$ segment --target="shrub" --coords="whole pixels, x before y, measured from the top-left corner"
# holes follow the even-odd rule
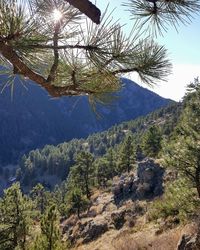
[[[156,220],[160,218],[164,218],[165,219],[168,217],[174,216],[178,218],[181,222],[183,222],[190,217],[195,214],[199,205],[196,197],[197,197],[195,189],[192,187],[190,187],[187,181],[182,179],[179,179],[170,184],[166,189],[166,190],[162,198],[160,198],[152,203],[148,214],[148,218],[151,220]]]

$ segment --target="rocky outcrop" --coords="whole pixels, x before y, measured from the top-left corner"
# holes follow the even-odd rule
[[[91,199],[92,205],[85,214],[82,214],[82,219],[75,218],[75,216],[71,217],[63,223],[63,231],[71,243],[76,245],[90,242],[96,239],[110,229],[118,230],[122,228],[134,227],[137,217],[142,215],[146,212],[145,207],[140,205],[142,203],[142,199],[152,198],[162,193],[162,179],[164,171],[157,163],[150,159],[146,159],[139,163],[138,164],[138,168],[136,172],[126,173],[119,177],[115,177],[113,181],[113,193],[108,193],[104,192],[97,195]]]
[[[200,220],[197,227],[197,233],[194,235],[187,235],[183,234],[178,244],[177,249],[178,250],[200,250]]]
[[[129,200],[125,202],[118,208],[114,203],[113,195],[109,194],[102,194],[103,204],[101,204],[101,209],[99,209],[100,205],[100,198],[96,199],[91,207],[88,212],[84,214],[80,220],[76,216],[72,216],[68,219],[62,223],[63,232],[66,236],[69,242],[73,245],[77,245],[90,242],[98,238],[107,231],[111,229],[118,230],[124,227],[130,228],[134,226],[136,217],[139,215],[144,214],[143,208],[136,202]],[[106,205],[106,200],[108,202]]]
[[[139,163],[138,164],[137,172],[138,182],[138,187],[136,191],[136,194],[139,199],[153,198],[162,194],[163,192],[163,181],[164,169],[157,163],[155,163],[153,159],[146,158],[146,159]]]
[[[108,230],[108,224],[104,217],[98,217],[98,218],[94,220],[90,218],[85,218],[77,221],[73,226],[68,226],[72,223],[70,223],[71,217],[69,220],[65,221],[65,225],[63,228],[63,233],[65,233],[67,237],[67,238],[71,243],[72,244],[79,244],[86,243],[90,241],[94,240],[104,233]]]
[[[185,235],[186,234],[182,235],[182,236],[178,244],[177,249],[178,250],[198,250],[195,246],[196,237],[192,237],[189,235]]]
[[[153,159],[145,158],[144,160],[138,163],[137,174],[132,173],[128,174],[124,174],[114,182],[113,187],[113,192],[116,203],[120,201],[122,199],[129,197],[135,200],[137,199],[141,200],[146,199],[153,198],[162,194],[163,192],[163,179],[164,169],[157,163],[155,163]]]

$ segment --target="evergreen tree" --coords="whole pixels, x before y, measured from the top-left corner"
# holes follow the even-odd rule
[[[31,190],[30,194],[35,204],[37,209],[39,210],[41,214],[43,214],[46,208],[48,200],[47,198],[47,194],[43,185],[39,183]]]
[[[116,158],[114,154],[114,151],[111,147],[109,150],[108,148],[107,154],[105,156],[107,160],[108,164],[108,169],[110,170],[110,174],[111,178],[115,176],[117,173],[117,165],[116,161],[115,157]]]
[[[59,212],[62,215],[60,216],[65,216],[66,214],[66,203],[67,203],[66,199],[68,191],[67,184],[66,180],[65,182],[64,180],[60,185],[56,185],[54,189],[53,195],[53,199],[58,208]]]
[[[136,160],[139,161],[141,161],[144,157],[142,149],[140,145],[138,144],[136,147],[136,153],[135,151],[136,156]]]
[[[71,185],[71,188],[77,187],[80,188],[87,197],[89,200],[91,193],[91,188],[94,183],[94,165],[93,167],[94,158],[92,154],[91,153],[83,151],[76,155],[75,164],[71,169],[69,176],[69,185]]]
[[[66,249],[66,246],[62,243],[61,239],[61,235],[59,227],[59,217],[58,212],[55,205],[51,205],[45,212],[41,220],[41,234],[38,236],[36,238],[32,245],[30,247],[31,250],[62,250]]]
[[[101,187],[105,188],[107,185],[107,181],[112,178],[112,173],[113,175],[112,169],[111,169],[108,161],[106,157],[102,157],[96,161],[95,165],[96,171],[95,175],[96,175],[98,185]]]
[[[195,79],[194,83],[189,85],[188,93],[184,99],[184,109],[177,127],[170,144],[165,147],[164,151],[167,164],[172,166],[191,181],[196,188],[200,198],[200,84],[198,79]]]
[[[153,125],[154,126],[151,126],[145,134],[142,141],[142,149],[143,151],[147,156],[156,157],[161,149],[161,144],[162,136],[160,130],[161,129],[157,126]]]
[[[130,172],[131,168],[132,168],[134,163],[135,163],[135,151],[132,143],[133,141],[133,140],[132,136],[128,135],[125,139],[122,145],[121,151],[120,153],[119,166],[119,170],[121,171],[125,171]]]
[[[80,213],[85,210],[88,206],[89,205],[89,201],[83,194],[80,188],[75,187],[74,189],[69,192],[67,199],[67,205],[68,203],[67,209],[69,214],[74,213],[76,213],[79,219],[80,219]]]
[[[88,21],[82,13],[93,13],[90,7],[93,6],[88,0],[84,0],[84,4],[79,0],[74,1],[68,0],[51,0],[47,1],[39,0],[18,1],[14,0],[2,0],[0,4],[1,21],[0,26],[1,33],[0,46],[0,64],[7,66],[7,70],[12,77],[18,74],[35,82],[48,91],[51,96],[58,97],[65,95],[72,95],[89,94],[91,103],[94,99],[102,101],[101,94],[116,90],[122,86],[118,75],[130,72],[137,72],[144,82],[153,84],[157,80],[164,80],[171,71],[171,65],[167,58],[167,50],[162,46],[160,46],[150,38],[142,39],[143,32],[138,32],[137,26],[135,34],[131,33],[128,38],[123,34],[122,27],[118,22],[113,23],[105,14],[102,14],[101,23],[98,15],[98,25],[92,24],[84,25]],[[81,12],[66,2],[73,3],[77,8],[77,2]],[[187,6],[182,5],[183,13],[187,11]],[[176,1],[176,5],[181,5],[180,1]],[[193,8],[191,0],[189,10]],[[140,4],[139,6],[143,11],[144,6]],[[146,8],[150,10],[153,5]],[[197,7],[193,10],[200,10]]]
[[[29,233],[31,222],[31,216],[30,212],[32,206],[30,200],[26,196],[22,194],[19,183],[14,183],[11,187],[4,191],[4,195],[0,202],[0,216],[1,220],[0,225],[0,249],[9,250],[16,249],[14,248],[18,247],[23,250],[27,248],[26,247],[27,237]]]

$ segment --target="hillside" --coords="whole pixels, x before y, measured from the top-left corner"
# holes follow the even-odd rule
[[[23,85],[18,78],[15,82],[13,92],[9,88],[5,88],[0,97],[0,115],[1,119],[0,128],[0,163],[3,164],[15,163],[23,154],[33,149],[40,148],[46,144],[56,144],[76,138],[84,138],[93,133],[103,131],[116,124],[133,119],[146,114],[166,105],[172,101],[165,99],[127,79],[122,79],[124,84],[122,89],[118,92],[114,94],[110,94],[115,101],[111,105],[107,106],[98,104],[96,106],[96,114],[92,109],[87,96],[73,97],[68,97],[57,99],[51,99],[45,91],[37,86],[29,82]],[[2,88],[6,76],[1,76],[0,85]],[[12,92],[14,97],[11,97]]]
[[[169,136],[176,124],[181,111],[181,104],[170,104],[170,105],[143,117],[138,118],[134,120],[116,125],[110,128],[109,130],[91,135],[86,139],[74,139],[68,142],[62,143],[55,146],[51,145],[47,145],[40,149],[33,150],[21,158],[20,163],[20,173],[19,177],[21,182],[26,186],[32,187],[39,181],[48,187],[53,188],[54,185],[67,177],[71,166],[75,163],[75,158],[78,153],[82,151],[87,151],[94,155],[95,159],[101,159],[101,157],[109,157],[109,154],[113,155],[113,159],[117,162],[120,157],[120,149],[123,145],[124,140],[130,135],[132,136],[132,144],[136,145],[141,143],[142,139],[149,128],[155,125],[161,129],[161,133],[163,137]]]
[[[14,233],[18,239],[15,245],[24,246],[24,249],[48,249],[47,246],[53,242],[55,249],[98,250],[134,250],[144,249],[151,250],[155,249],[164,250],[200,250],[199,191],[199,134],[200,94],[199,82],[190,85],[191,89],[180,104],[172,104],[148,115],[113,127],[106,131],[92,135],[85,139],[76,139],[56,146],[48,145],[41,149],[34,150],[23,156],[20,162],[20,167],[16,173],[16,179],[10,182],[0,200],[1,226],[2,230],[0,246],[4,249],[11,249],[13,244],[11,238]],[[12,229],[17,220],[18,225]],[[1,177],[5,177],[5,173],[1,173]],[[53,239],[48,235],[54,235]]]

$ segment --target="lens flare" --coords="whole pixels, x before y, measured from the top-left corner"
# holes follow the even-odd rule
[[[53,17],[54,21],[59,21],[62,17],[63,16],[61,12],[57,9],[54,9],[53,13]]]

